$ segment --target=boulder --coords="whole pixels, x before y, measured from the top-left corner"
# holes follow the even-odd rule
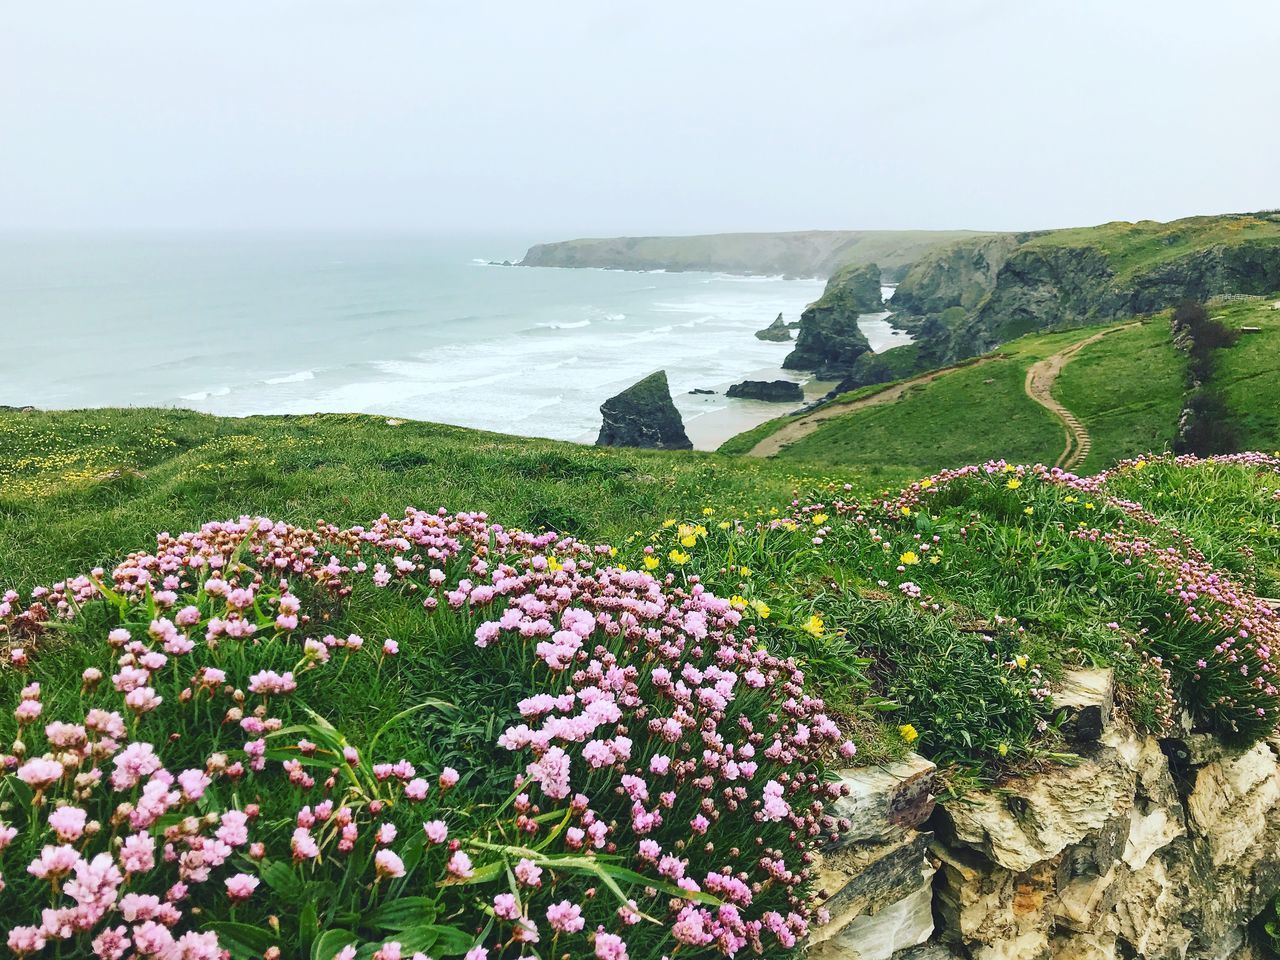
[[[1096,742],[1111,724],[1114,705],[1114,672],[1110,669],[1065,670],[1064,677],[1053,693],[1053,705],[1063,711],[1062,730],[1067,739],[1077,744]]]
[[[936,765],[913,752],[901,760],[881,766],[852,768],[840,771],[837,776],[841,786],[847,789],[847,795],[838,797],[829,806],[831,816],[849,820],[850,829],[841,835],[841,844],[900,834],[925,822],[935,810],[935,794],[939,790]]]
[[[681,417],[673,402],[665,371],[657,371],[603,403],[600,408],[604,420],[595,445],[684,450],[692,449],[692,444],[685,431]]]
[[[761,381],[753,380],[745,380],[730,387],[726,392],[726,396],[733,398],[753,399],[771,402],[798,402],[804,399],[803,389],[800,384],[786,380]]]
[[[783,316],[780,312],[771,325],[754,333],[756,338],[764,341],[783,342],[788,342],[792,340],[790,329],[783,320]]]

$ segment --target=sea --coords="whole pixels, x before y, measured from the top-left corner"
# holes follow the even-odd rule
[[[656,369],[666,369],[674,398],[698,447],[713,447],[731,434],[780,413],[779,405],[725,398],[722,391],[741,378],[807,380],[779,367],[791,345],[760,341],[752,335],[780,314],[789,322],[822,293],[822,280],[704,273],[502,266],[544,237],[429,237],[410,235],[52,234],[0,236],[0,404],[55,409],[118,406],[187,408],[227,416],[324,412],[358,412],[460,425],[512,434],[591,442],[600,426],[600,403]],[[877,314],[859,320],[876,350],[908,340]]]

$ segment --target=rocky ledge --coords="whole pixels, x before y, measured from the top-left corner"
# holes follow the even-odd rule
[[[603,421],[596,445],[689,450],[693,446],[685,431],[681,417],[673,402],[665,370],[659,370],[604,402],[600,408]]]
[[[813,932],[813,960],[1243,960],[1269,956],[1251,938],[1250,925],[1280,891],[1280,767],[1274,742],[1233,749],[1212,737],[1183,729],[1164,739],[1143,735],[1115,719],[1111,671],[1069,671],[1054,701],[1067,712],[1063,730],[1080,759],[934,807],[933,765],[916,755],[885,767],[848,770],[840,774],[849,791],[830,811],[853,825],[838,846],[826,850],[817,875],[831,920]]]
[[[790,326],[784,322],[782,313],[779,313],[775,320],[767,327],[755,332],[755,337],[763,341],[780,342],[790,342],[792,338]]]
[[[760,381],[756,380],[746,380],[730,386],[726,393],[727,397],[760,400],[771,402],[798,402],[804,399],[803,389],[800,384],[787,380]]]

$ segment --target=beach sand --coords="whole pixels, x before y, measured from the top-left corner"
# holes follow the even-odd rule
[[[684,417],[686,431],[696,450],[713,451],[730,438],[770,420],[799,410],[806,404],[822,397],[836,385],[836,381],[811,381],[803,385],[805,399],[804,403],[776,403],[726,398],[723,392],[729,385],[718,385],[716,396],[692,395],[676,399]],[[793,378],[788,374],[775,368],[765,368],[742,378],[768,380]],[[707,412],[694,415],[699,406],[710,407]]]

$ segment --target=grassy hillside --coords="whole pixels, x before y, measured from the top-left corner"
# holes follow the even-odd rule
[[[1226,397],[1232,421],[1237,427],[1239,444],[1261,449],[1273,449],[1280,445],[1280,310],[1274,305],[1280,302],[1280,297],[1211,304],[1211,313],[1233,328],[1258,327],[1260,332],[1242,334],[1232,346],[1216,351],[1214,355],[1212,382]]]
[[[878,263],[888,279],[895,277],[927,251],[940,244],[979,235],[972,231],[804,231],[784,233],[737,233],[676,237],[588,238],[534,245],[521,262],[527,266],[590,267],[641,270],[659,269],[720,271],[733,273],[786,274],[802,276],[829,276],[840,265]]]
[[[1098,327],[1021,337],[995,352],[911,389],[894,401],[861,409],[830,421],[783,449],[778,458],[798,463],[841,464],[867,473],[892,467],[895,471],[928,472],[952,463],[978,461],[1008,450],[1010,458],[1053,463],[1065,445],[1062,421],[1028,396],[1024,389],[1029,366],[1100,332]],[[1186,359],[1173,347],[1166,316],[1132,328],[1115,330],[1084,348],[1060,371],[1052,395],[1079,419],[1092,438],[1093,449],[1080,469],[1097,469],[1120,458],[1169,449],[1175,434],[1185,383]],[[784,416],[726,442],[721,452],[743,454],[791,420]],[[839,403],[888,390],[887,384],[868,387],[841,397]]]
[[[1002,461],[935,474],[885,496],[866,496],[867,474],[838,465],[792,477],[790,465],[706,455],[598,450],[369,417],[221,419],[153,410],[0,415],[0,744],[22,743],[0,761],[6,835],[0,909],[18,943],[36,942],[41,909],[77,890],[41,879],[55,833],[100,871],[118,859],[130,868],[129,893],[162,895],[182,878],[171,934],[248,959],[279,946],[284,956],[327,956],[352,943],[362,959],[390,940],[443,957],[510,943],[526,918],[572,917],[542,932],[574,957],[623,941],[632,960],[671,956],[689,924],[770,923],[767,956],[795,956],[813,905],[802,858],[837,827],[809,807],[828,769],[917,750],[939,762],[950,790],[1067,760],[1078,747],[1061,731],[1052,691],[1070,668],[1113,668],[1120,708],[1137,727],[1163,734],[1179,714],[1227,741],[1250,744],[1275,729],[1280,693],[1255,681],[1280,645],[1280,620],[1254,597],[1280,593],[1280,460],[1256,456],[1210,462],[1137,459],[1084,481]],[[1009,391],[1020,368],[1073,337],[1059,333],[962,372],[969,390]],[[88,956],[88,940],[121,919],[109,900],[84,933],[57,925],[59,956]],[[209,850],[214,862],[148,854],[164,830],[179,848]],[[760,888],[735,911],[717,911],[732,875]],[[101,831],[84,823],[109,823],[123,794],[135,798],[126,823]],[[246,512],[271,516],[180,535],[178,531]],[[716,948],[684,942],[680,957],[709,958]],[[995,443],[1012,435],[996,420],[980,424]],[[674,863],[699,889],[669,883]],[[109,776],[72,777],[96,762]]]

